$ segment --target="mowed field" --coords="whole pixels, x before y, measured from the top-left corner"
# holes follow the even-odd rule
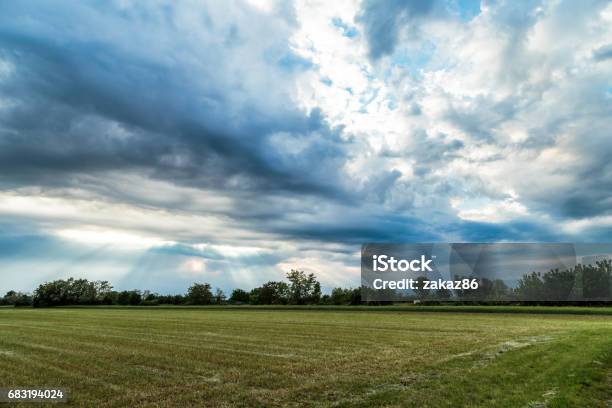
[[[66,309],[22,309],[0,308],[0,387],[63,387],[69,390],[70,406],[311,406],[543,407],[547,406],[612,407],[612,316],[456,313],[373,311],[213,309],[112,308]]]

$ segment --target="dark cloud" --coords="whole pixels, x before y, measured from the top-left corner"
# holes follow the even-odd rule
[[[398,215],[383,214],[359,217],[338,216],[332,221],[316,223],[316,222],[296,224],[278,227],[276,232],[296,237],[358,245],[365,242],[423,242],[439,240],[441,236],[433,231],[428,231],[428,224],[416,218]]]
[[[593,58],[598,61],[603,61],[612,58],[612,44],[608,44],[601,47],[600,47],[593,51]]]
[[[609,193],[612,188],[612,165],[605,156],[609,157],[610,152],[606,149],[602,148],[599,152],[592,151],[589,155],[584,157],[590,157],[584,164],[575,170],[581,182],[570,189],[565,190],[557,198],[560,203],[559,210],[560,216],[575,219],[588,218],[592,217],[612,214],[612,197]]]
[[[448,232],[455,232],[460,234],[462,242],[562,242],[567,241],[568,237],[548,226],[538,222],[520,221],[515,221],[503,223],[490,223],[482,222],[464,221],[455,223],[448,228]]]
[[[609,209],[612,201],[606,192],[600,192],[599,194],[577,195],[566,196],[562,203],[561,208],[562,214],[572,218],[582,218],[596,216]]]
[[[354,243],[370,240],[416,239],[423,224],[415,220],[381,214],[373,219],[330,218],[324,223],[315,223],[320,199],[358,208],[361,201],[383,203],[401,173],[385,170],[372,175],[361,188],[350,184],[342,173],[352,142],[339,128],[330,128],[321,110],[315,108],[305,115],[283,91],[292,85],[294,71],[310,68],[308,62],[292,53],[287,44],[288,28],[272,32],[269,47],[261,46],[261,60],[249,60],[249,66],[235,67],[231,47],[251,46],[239,20],[220,33],[210,28],[216,25],[206,10],[202,11],[202,25],[194,28],[203,31],[209,42],[197,49],[183,40],[174,27],[172,7],[165,10],[154,39],[165,40],[165,30],[172,39],[172,48],[133,49],[127,41],[143,25],[141,19],[119,10],[80,6],[70,13],[59,9],[51,20],[45,18],[44,11],[25,3],[10,8],[0,19],[0,57],[15,67],[7,80],[0,82],[0,92],[17,103],[1,112],[0,149],[0,180],[6,188],[35,186],[54,189],[59,195],[63,188],[84,189],[110,200],[183,211],[215,213],[237,221],[245,228],[300,239]],[[218,193],[234,198],[232,205],[221,208],[201,208],[187,201],[163,203],[119,189],[108,176],[109,172],[140,175]],[[215,254],[197,253],[187,245],[160,248],[160,252],[215,259]],[[82,17],[84,26],[64,29],[62,16],[72,23]],[[45,29],[32,30],[21,22],[27,16]],[[103,31],[93,38],[79,36],[80,29]],[[259,15],[256,25],[271,25]],[[241,47],[235,57],[244,64]],[[295,219],[294,214],[307,214],[307,219]],[[265,69],[253,71],[259,63]],[[274,37],[284,35],[284,42]],[[342,209],[331,206],[330,212]],[[250,39],[261,44],[261,38]]]
[[[176,55],[159,58],[159,50],[127,53],[123,42],[104,39],[81,38],[78,33],[51,28],[60,37],[29,29],[20,23],[20,12],[31,12],[30,18],[46,20],[24,3],[24,8],[14,7],[5,15],[0,34],[0,57],[16,67],[9,80],[1,82],[0,91],[15,102],[15,106],[3,112],[0,139],[0,167],[5,181],[41,182],[40,173],[48,174],[49,182],[54,183],[67,174],[124,169],[153,169],[153,176],[200,187],[241,189],[255,191],[287,191],[314,194],[338,194],[336,175],[343,161],[342,142],[337,129],[330,129],[318,109],[306,116],[294,106],[286,96],[257,94],[259,88],[243,90],[242,78],[223,74],[223,66],[230,64],[231,55],[224,60],[214,57],[227,45],[222,38],[210,45],[210,50],[198,50],[196,63],[174,60],[182,57],[180,48],[190,44],[176,44]],[[275,43],[263,49],[269,70],[262,82],[277,82],[280,89],[296,67],[308,67],[308,62],[294,55],[284,42],[282,46]],[[279,133],[285,134],[289,142],[296,138],[306,147],[295,154],[286,154],[269,137]],[[315,156],[321,165],[321,172],[306,171]],[[125,17],[117,10],[108,9],[104,13],[120,20]],[[229,38],[240,38],[243,34],[232,24]],[[133,29],[119,26],[127,38]],[[87,13],[102,13],[94,9]]]
[[[364,27],[364,32],[368,42],[369,52],[370,57],[374,60],[393,53],[402,29],[415,29],[414,24],[421,17],[428,15],[433,9],[436,2],[432,1],[408,0],[392,0],[388,1],[364,0],[358,21],[362,23]]]

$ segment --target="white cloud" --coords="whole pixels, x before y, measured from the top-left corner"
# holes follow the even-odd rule
[[[493,201],[488,199],[482,200],[473,200],[451,199],[451,204],[453,208],[457,210],[457,214],[462,220],[490,223],[501,223],[519,219],[528,215],[527,208],[514,198],[507,198],[509,199]]]
[[[164,241],[158,238],[142,236],[121,231],[86,228],[82,229],[60,229],[52,232],[57,236],[63,239],[71,240],[84,245],[107,246],[113,246],[117,250],[122,250],[147,249],[153,247],[174,244],[169,241]]]

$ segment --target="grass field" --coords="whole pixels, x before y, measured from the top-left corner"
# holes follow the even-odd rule
[[[454,313],[383,311],[224,309],[158,309],[144,308],[122,309],[20,309],[0,308],[0,387],[66,387],[70,393],[70,406],[404,406],[455,407],[460,406],[543,407],[547,406],[612,407],[612,317],[583,315]]]

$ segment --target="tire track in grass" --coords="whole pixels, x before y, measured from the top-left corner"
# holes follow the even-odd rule
[[[252,361],[252,359],[248,359],[245,361],[249,361],[251,364],[252,365],[260,365],[262,364],[257,361]],[[200,360],[203,358],[199,356],[195,356],[191,359],[194,361]],[[142,346],[141,342],[137,342],[135,345],[139,347]],[[162,353],[164,349],[165,351],[167,346],[166,344],[165,344],[163,344]],[[204,357],[205,359],[211,361],[208,355]]]
[[[75,370],[73,366],[69,369],[58,367],[56,360],[50,360],[41,356],[40,354],[32,357],[28,357],[20,352],[13,355],[19,363],[13,367],[23,369],[24,365],[36,368],[43,368],[45,372],[51,371],[59,375],[59,378],[65,381],[67,378],[72,379],[71,384],[81,384],[82,380],[94,386],[98,386],[101,384],[106,388],[110,389],[114,394],[128,395],[135,390],[134,386],[128,387],[120,386],[110,381],[109,378],[100,379],[90,376],[80,370]],[[141,387],[136,387],[138,393],[144,398],[154,394],[154,392],[147,392]],[[74,386],[71,391],[78,391],[78,387]],[[185,379],[181,376],[176,379]],[[148,382],[142,385],[151,385]],[[125,378],[120,382],[123,383]]]
[[[149,343],[166,344],[175,346],[180,343],[173,343],[165,341],[156,341],[168,338],[179,340],[184,340],[184,336],[151,334],[142,332],[129,333],[126,335],[120,335],[102,334],[102,331],[95,329],[89,329],[81,328],[81,332],[85,331],[94,332],[87,336],[92,338],[92,342],[80,341],[81,344],[90,344],[94,345],[98,342],[100,338],[110,338],[123,339],[133,343],[147,342]],[[208,346],[220,346],[219,349],[226,351],[231,350],[238,350],[233,348],[221,347],[224,346],[231,346],[242,347],[249,346],[255,348],[266,347],[271,348],[270,352],[258,352],[262,355],[275,356],[296,355],[292,352],[294,347],[280,347],[276,346],[270,347],[262,341],[261,343],[249,342],[245,343],[241,342],[226,342],[224,341],[212,343],[208,341]],[[190,342],[181,342],[180,345],[186,347],[207,348],[201,344],[202,338],[187,338],[187,340],[194,340]],[[62,330],[46,327],[42,327],[38,330],[58,331],[63,332]],[[250,350],[241,350],[247,354]],[[290,353],[283,353],[282,351],[287,351]],[[81,333],[81,338],[85,337]],[[279,348],[284,349],[279,352]]]
[[[225,338],[237,340],[233,343],[231,341],[223,340],[224,344],[237,344],[241,346],[250,345],[257,347],[265,346],[269,341],[269,335],[260,339],[248,341],[254,336],[236,335],[226,335],[209,331],[201,332],[197,331],[187,332],[181,332],[181,335],[176,335],[166,334],[151,330],[143,331],[134,331],[133,326],[129,332],[129,335],[171,338],[176,338],[184,340],[201,341],[202,337]],[[17,328],[30,328],[39,330],[41,329],[52,330],[73,329],[81,331],[85,330],[97,332],[120,331],[116,329],[107,327],[103,328],[84,327],[80,325],[62,325],[61,328],[53,325],[32,325],[26,326],[20,323],[10,324],[0,323],[0,326],[11,326]],[[319,338],[320,334],[316,335],[304,336],[306,338]],[[288,347],[293,347],[293,343],[286,343]],[[276,348],[283,347],[275,343]]]
[[[135,342],[165,345],[179,347],[215,350],[245,354],[261,355],[262,356],[284,358],[292,358],[297,357],[296,353],[284,353],[264,352],[248,350],[238,348],[218,347],[203,345],[194,339],[193,343],[178,342],[158,341],[151,338],[139,337],[137,335],[148,335],[152,337],[170,337],[180,339],[184,337],[168,335],[152,336],[148,333],[142,332],[133,332],[128,335],[115,335],[106,333],[102,334],[100,329],[92,329],[79,327],[80,332],[87,331],[97,333],[96,338],[110,338],[123,339]],[[18,328],[32,328],[38,330],[56,331],[62,333],[67,331],[53,327],[29,326],[19,325]],[[229,343],[229,345],[235,345],[243,348],[246,344],[241,343]],[[260,347],[262,344],[253,344],[254,347]],[[220,343],[223,345],[228,345],[228,343]],[[201,339],[196,339],[200,341]]]
[[[69,365],[70,368],[63,368],[57,365],[57,361],[43,358],[39,355],[30,357],[16,353],[8,357],[21,363],[17,366],[23,369],[23,365],[38,369],[45,372],[51,371],[57,373],[63,378],[71,378],[75,380],[75,383],[86,383],[100,385],[113,391],[119,391],[126,390],[126,387],[93,377],[82,375],[85,373],[78,371],[79,366]]]
[[[209,374],[210,370],[201,370],[201,360],[211,364],[210,358],[203,359],[195,355],[188,356],[182,355],[180,360],[174,355],[170,355],[167,360],[166,365],[160,364],[160,356],[164,356],[166,348],[148,355],[143,354],[139,348],[132,356],[136,359],[132,361],[124,357],[123,361],[113,360],[103,356],[94,355],[97,369],[104,369],[108,372],[113,372],[119,364],[123,370],[142,371],[143,366],[146,372],[151,373],[151,370],[157,374],[152,377],[159,377],[160,369],[173,376],[179,376],[183,377],[194,376],[201,380],[202,373]],[[78,357],[85,357],[92,360],[92,356],[89,352],[84,354],[65,349],[62,354],[68,357],[77,364],[84,359]],[[12,344],[23,348],[28,347],[41,350],[45,352],[50,351],[48,346],[38,347],[34,344],[30,344],[20,342]],[[218,366],[227,366],[227,361],[217,363]],[[154,365],[149,364],[152,361],[156,361]],[[183,369],[177,369],[177,364]],[[191,367],[186,371],[186,367]],[[34,351],[29,354],[37,353]],[[52,356],[57,357],[56,353]],[[41,352],[36,355],[40,356]],[[223,354],[221,357],[225,358]],[[89,375],[89,373],[83,373]]]

